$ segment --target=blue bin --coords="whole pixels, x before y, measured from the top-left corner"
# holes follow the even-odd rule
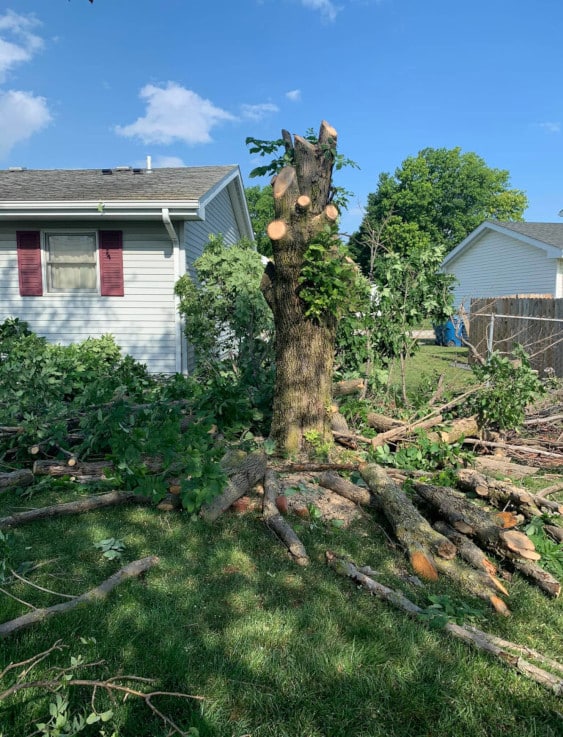
[[[454,316],[444,324],[434,326],[435,338],[435,344],[443,346],[450,346],[461,347],[463,344],[462,337],[466,338],[466,333],[465,326],[462,320],[459,316]]]

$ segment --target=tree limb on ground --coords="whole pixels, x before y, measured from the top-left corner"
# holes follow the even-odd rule
[[[282,516],[279,512],[275,502],[276,498],[280,495],[280,490],[277,476],[270,468],[265,473],[264,486],[263,513],[263,519],[265,523],[281,540],[285,544],[294,560],[299,566],[307,566],[310,562],[309,557],[305,548],[292,528]]]
[[[455,559],[457,550],[454,544],[438,531],[432,528],[426,519],[422,516],[399,486],[377,465],[366,465],[359,470],[369,489],[362,488],[333,474],[327,473],[320,476],[319,483],[352,501],[363,506],[372,506],[382,512],[390,523],[397,539],[406,551],[413,569],[417,575],[428,580],[437,580],[439,573],[444,574],[475,595],[491,604],[496,611],[506,616],[510,611],[498,594],[508,594],[505,588],[492,573],[473,570]]]
[[[16,663],[10,663],[0,674],[0,679],[4,678],[7,673],[23,666],[27,666],[22,672],[17,675],[16,682],[0,694],[0,702],[24,690],[37,689],[43,689],[53,693],[59,690],[63,684],[67,687],[86,687],[92,689],[92,707],[97,714],[94,703],[97,689],[102,689],[113,696],[115,692],[123,694],[124,700],[131,696],[141,698],[151,711],[163,721],[169,728],[169,735],[176,734],[185,737],[188,733],[180,728],[172,719],[154,706],[152,699],[157,696],[165,696],[203,701],[205,697],[183,693],[164,691],[155,691],[147,692],[123,685],[123,682],[150,684],[155,683],[154,679],[130,675],[114,676],[104,680],[74,678],[74,672],[77,667],[83,668],[101,665],[103,661],[56,669],[56,676],[39,680],[30,681],[24,680],[32,669],[52,653],[64,649],[59,640],[47,650],[23,661]]]
[[[563,696],[563,678],[548,671],[521,657],[522,652],[531,659],[547,665],[555,662],[535,651],[501,639],[472,627],[447,622],[442,629],[450,635],[496,658],[506,665],[559,696]],[[401,593],[382,585],[363,573],[352,563],[337,557],[334,553],[327,551],[326,556],[328,564],[340,575],[348,577],[381,599],[406,612],[413,617],[420,618],[424,611]],[[557,670],[562,668],[556,662]]]
[[[71,502],[63,503],[12,514],[6,517],[0,518],[0,529],[20,526],[36,520],[68,515],[73,515],[106,507],[129,503],[136,504],[150,504],[152,499],[136,494],[132,491],[114,491],[103,494],[91,496]]]
[[[10,472],[0,473],[0,492],[6,489],[16,487],[27,487],[35,481],[33,473],[27,469],[21,469]]]
[[[137,577],[158,563],[160,559],[156,556],[149,556],[142,559],[137,560],[125,566],[108,578],[98,586],[80,595],[69,601],[57,604],[47,608],[36,609],[21,616],[0,625],[0,639],[5,638],[21,630],[39,622],[42,622],[56,614],[69,611],[86,604],[90,604],[105,599],[114,588],[123,582],[133,577]]]

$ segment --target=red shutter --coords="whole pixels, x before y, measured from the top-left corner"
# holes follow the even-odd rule
[[[43,292],[41,258],[40,231],[16,231],[19,284],[20,296],[42,296]]]
[[[124,296],[123,261],[123,242],[122,231],[99,231],[99,252],[101,291],[101,296]]]

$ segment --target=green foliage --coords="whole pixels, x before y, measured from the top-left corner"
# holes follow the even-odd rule
[[[460,242],[485,219],[512,220],[522,220],[527,204],[527,197],[522,191],[509,188],[509,171],[488,167],[483,159],[473,152],[462,153],[460,147],[451,149],[439,148],[427,148],[420,151],[416,157],[412,156],[405,159],[393,175],[384,172],[380,175],[376,192],[369,195],[366,214],[359,231],[351,239],[359,260],[366,272],[369,261],[369,248],[366,243],[372,233],[391,215],[396,216],[405,223],[414,224],[427,235],[432,245],[444,247],[446,253]]]
[[[251,154],[257,154],[262,157],[271,156],[283,148],[283,153],[271,159],[269,163],[255,168],[250,173],[250,178],[276,175],[283,167],[294,165],[294,150],[284,139],[265,140],[248,137],[244,140]],[[357,163],[337,151],[336,142],[330,139],[321,145],[321,149],[324,157],[333,161],[334,167],[337,171],[345,167],[359,168]],[[346,208],[353,193],[342,187],[331,185],[331,201],[341,210]],[[314,144],[318,144],[318,138],[314,133],[313,129],[309,127],[304,138]]]
[[[485,613],[483,608],[473,605],[469,605],[461,601],[456,600],[447,595],[429,595],[427,599],[431,602],[419,616],[433,628],[441,628],[449,622],[454,622],[455,624],[462,625],[468,622],[472,624],[483,618]]]
[[[268,185],[264,187],[255,186],[246,188],[245,192],[251,221],[255,239],[256,248],[259,253],[269,257],[272,255],[272,246],[266,230],[268,225],[275,217],[272,187]]]
[[[80,344],[63,347],[49,344],[41,337],[23,332],[0,343],[0,425],[21,426],[22,432],[0,437],[2,457],[28,460],[27,447],[38,443],[43,450],[56,453],[60,446],[82,458],[101,457],[113,462],[115,470],[112,481],[115,487],[133,490],[156,501],[164,497],[173,478],[186,478],[182,492],[191,510],[216,495],[226,480],[219,464],[222,447],[209,432],[216,420],[213,414],[213,398],[218,399],[220,420],[235,421],[221,403],[216,384],[211,386],[178,375],[167,381],[150,377],[145,368],[130,357],[123,357],[111,336],[87,340]],[[70,444],[69,432],[72,428],[82,439]],[[234,400],[234,390],[232,381],[227,388]]]
[[[365,305],[366,298],[369,293],[369,284],[358,272],[357,267],[350,258],[347,248],[342,244],[333,228],[328,227],[315,236],[305,252],[301,271],[299,296],[306,304],[306,315],[320,322],[332,319],[338,320],[345,314],[353,313]]]
[[[545,516],[532,518],[525,528],[525,532],[535,545],[536,551],[542,556],[537,564],[560,580],[563,578],[563,547],[551,539],[545,532],[544,527],[545,523],[552,524],[555,520],[550,519],[549,515],[543,515]]]
[[[109,721],[113,716],[113,712],[111,709],[101,713],[94,711],[87,713],[72,713],[70,709],[68,699],[57,692],[54,700],[49,705],[49,711],[50,717],[48,721],[35,724],[39,733],[45,737],[73,737],[84,731],[90,726],[99,722],[104,723]],[[97,733],[102,737],[105,733],[101,731]],[[114,731],[113,735],[117,735]]]
[[[146,368],[129,357],[122,357],[119,348],[109,334],[98,339],[88,339],[77,345],[64,346],[49,344],[45,339],[22,330],[0,341],[0,424],[22,427],[20,434],[0,438],[0,458],[10,451],[17,456],[36,443],[64,445],[68,434],[68,416],[79,417],[91,407],[110,401],[119,395],[140,397],[145,389],[154,382],[148,375]]]
[[[102,552],[103,557],[109,560],[121,559],[123,553],[125,549],[125,545],[122,540],[114,538],[106,538],[94,544],[94,547]]]
[[[260,388],[261,392],[271,390],[272,380],[273,346],[271,338],[272,326],[271,314],[259,288],[263,270],[261,259],[250,242],[241,241],[235,245],[227,246],[222,237],[211,236],[202,256],[194,263],[194,276],[184,275],[176,285],[175,290],[180,299],[179,310],[185,320],[185,332],[190,343],[195,349],[201,374],[211,371],[213,380],[217,381],[223,367],[229,367],[237,375],[237,388],[248,388],[249,401],[253,402],[256,393],[253,388]]]
[[[485,386],[468,401],[467,407],[471,413],[476,413],[480,426],[499,429],[515,429],[522,425],[525,415],[525,409],[529,403],[545,392],[544,388],[536,373],[531,367],[528,357],[520,345],[513,350],[514,358],[503,356],[498,353],[493,353],[486,365],[474,364],[472,370],[478,380]]]
[[[464,449],[462,443],[446,443],[442,441],[430,440],[424,431],[418,431],[416,441],[403,444],[393,453],[387,444],[378,446],[369,453],[377,463],[401,469],[410,470],[433,471],[444,469],[455,469],[466,465],[473,458],[472,454]]]

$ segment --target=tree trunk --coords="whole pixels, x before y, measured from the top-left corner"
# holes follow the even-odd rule
[[[280,452],[293,455],[304,449],[305,435],[312,432],[321,442],[332,442],[329,409],[332,403],[332,381],[334,349],[337,320],[330,314],[318,320],[306,315],[306,305],[299,296],[303,257],[313,238],[338,218],[337,208],[330,203],[332,172],[336,150],[337,132],[323,120],[317,143],[284,133],[287,149],[293,160],[293,166],[285,166],[272,181],[276,220],[269,224],[267,231],[272,243],[274,261],[267,264],[261,288],[273,314],[276,334],[276,377],[271,434]]]

